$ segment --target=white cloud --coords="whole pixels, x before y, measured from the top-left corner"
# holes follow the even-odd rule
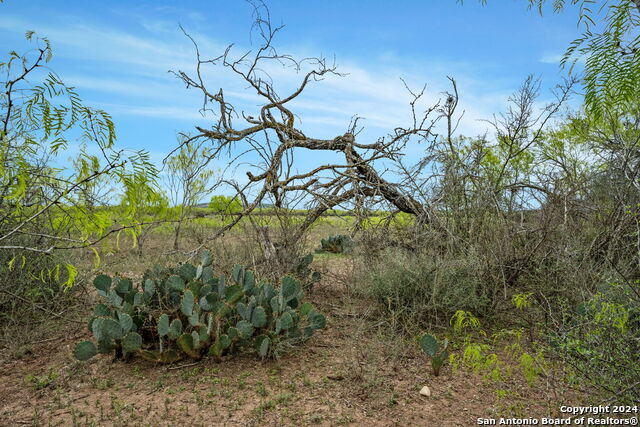
[[[539,58],[539,62],[547,64],[559,64],[563,57],[563,54],[559,53],[545,53]]]
[[[108,26],[86,22],[82,23],[57,17],[58,25],[44,24],[36,26],[41,33],[48,36],[63,56],[82,65],[64,79],[76,87],[112,95],[100,103],[102,107],[113,113],[178,121],[194,124],[204,120],[198,111],[203,97],[195,90],[186,91],[183,84],[173,76],[167,73],[168,69],[194,71],[195,55],[191,42],[172,24],[162,20],[142,19],[140,35]],[[498,89],[496,81],[472,75],[472,65],[448,61],[404,60],[397,51],[388,51],[368,63],[346,62],[337,70],[348,75],[344,77],[328,75],[323,81],[310,83],[308,89],[291,104],[301,119],[303,128],[310,136],[314,132],[324,137],[331,137],[344,132],[353,114],[361,116],[367,131],[363,136],[370,139],[380,136],[398,126],[408,126],[411,120],[409,102],[411,98],[399,77],[404,78],[413,90],[419,90],[424,83],[429,83],[423,101],[418,107],[418,113],[437,102],[444,91],[451,89],[445,74],[456,74],[460,96],[460,112],[465,111],[458,133],[472,136],[486,132],[490,127],[481,120],[504,108],[509,91]],[[233,102],[239,112],[255,115],[261,100],[247,84],[230,72],[217,67],[212,71],[206,70],[204,75],[213,92],[224,87],[227,100]],[[288,68],[269,64],[265,68],[283,94],[294,89],[303,76]],[[204,55],[219,55],[227,44],[203,34],[193,33]],[[22,20],[4,15],[0,20],[0,29],[19,31],[32,27]],[[293,57],[309,57],[309,48],[294,50]],[[540,61],[557,62],[557,57],[550,54],[543,57]],[[233,51],[242,54],[248,48],[236,47]],[[194,15],[188,19],[197,20],[203,17]],[[173,141],[173,134],[167,139]]]

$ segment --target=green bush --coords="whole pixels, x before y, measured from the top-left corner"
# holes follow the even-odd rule
[[[574,379],[580,384],[590,384],[598,388],[606,394],[616,396],[616,402],[623,404],[632,404],[640,401],[640,386],[638,382],[640,378],[640,301],[631,286],[639,287],[637,282],[627,285],[613,283],[603,286],[589,299],[568,316],[569,320],[562,328],[551,336],[551,345],[573,369]]]
[[[209,203],[209,208],[213,210],[214,212],[227,215],[234,214],[242,212],[243,208],[242,204],[239,198],[235,197],[226,196],[220,195],[213,195]]]
[[[49,317],[51,311],[60,310],[68,303],[65,298],[65,283],[69,278],[69,272],[66,267],[65,259],[58,252],[52,255],[36,254],[27,250],[13,249],[9,250],[0,250],[0,327],[3,335],[0,340],[4,346],[4,339],[10,339],[17,325],[32,326],[35,319],[42,315]],[[7,243],[19,245],[27,244],[25,238],[19,236],[15,238],[10,238]]]
[[[89,327],[97,342],[85,341],[78,344],[74,352],[77,359],[86,360],[99,353],[115,352],[117,358],[126,358],[137,354],[148,361],[170,363],[188,356],[197,359],[211,355],[219,360],[223,355],[243,350],[256,350],[262,358],[278,357],[284,350],[311,337],[315,330],[325,328],[325,318],[308,302],[303,302],[304,294],[299,282],[286,275],[277,288],[265,281],[257,282],[252,272],[236,265],[229,282],[224,275],[217,276],[211,267],[212,257],[207,250],[200,265],[182,264],[174,268],[162,268],[158,266],[146,272],[139,287],[134,287],[130,279],[98,275],[93,283],[104,302],[97,305],[89,322]]]
[[[483,293],[482,282],[472,259],[456,260],[438,260],[434,257],[418,252],[413,253],[395,248],[388,248],[373,260],[367,261],[366,274],[359,290],[366,296],[377,300],[395,321],[400,322],[402,328],[417,329],[430,325],[434,322],[444,323],[459,310],[480,313],[486,312],[488,300]]]

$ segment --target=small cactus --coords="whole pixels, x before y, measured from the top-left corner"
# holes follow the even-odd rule
[[[441,368],[448,358],[448,340],[445,338],[442,344],[441,350],[437,339],[433,334],[425,333],[419,340],[420,347],[431,359],[432,370],[434,375],[438,377]]]
[[[354,244],[353,240],[347,235],[332,235],[325,239],[321,239],[321,247],[315,251],[321,254],[321,252],[338,253],[348,253],[353,248]]]
[[[258,340],[259,344],[258,346],[259,350],[259,354],[263,359],[268,355],[270,348],[271,341],[269,337],[267,336],[262,336],[262,339]]]
[[[78,360],[85,361],[91,358],[96,355],[98,351],[94,343],[89,341],[85,341],[78,343],[75,347],[74,351],[74,355]]]

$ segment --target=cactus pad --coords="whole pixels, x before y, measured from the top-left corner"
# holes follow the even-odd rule
[[[75,347],[74,351],[74,355],[78,360],[85,361],[91,358],[96,355],[98,351],[94,343],[89,341],[85,341],[78,343]]]

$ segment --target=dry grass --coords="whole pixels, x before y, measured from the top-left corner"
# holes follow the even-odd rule
[[[262,362],[251,355],[239,356],[219,364],[206,360],[191,365],[159,366],[140,360],[126,363],[103,356],[82,363],[73,359],[72,349],[76,342],[90,335],[84,324],[53,319],[48,338],[5,352],[0,367],[0,417],[2,425],[181,425],[407,425],[460,426],[473,425],[478,417],[514,416],[539,417],[557,413],[559,403],[577,403],[576,395],[561,396],[560,391],[540,380],[531,388],[518,374],[500,385],[463,369],[454,373],[446,367],[439,377],[432,377],[426,359],[411,342],[390,332],[388,324],[378,316],[375,304],[358,298],[351,290],[356,267],[351,256],[316,256],[314,267],[323,272],[323,280],[308,297],[328,318],[327,328],[280,361]],[[148,254],[140,258],[126,252],[118,253],[106,259],[102,269],[139,277],[151,261],[173,261],[164,254],[163,239],[159,237],[148,244]],[[90,311],[87,304],[66,315],[82,319]],[[432,397],[423,397],[418,393],[423,385],[430,385]],[[84,302],[93,297],[86,292]]]

